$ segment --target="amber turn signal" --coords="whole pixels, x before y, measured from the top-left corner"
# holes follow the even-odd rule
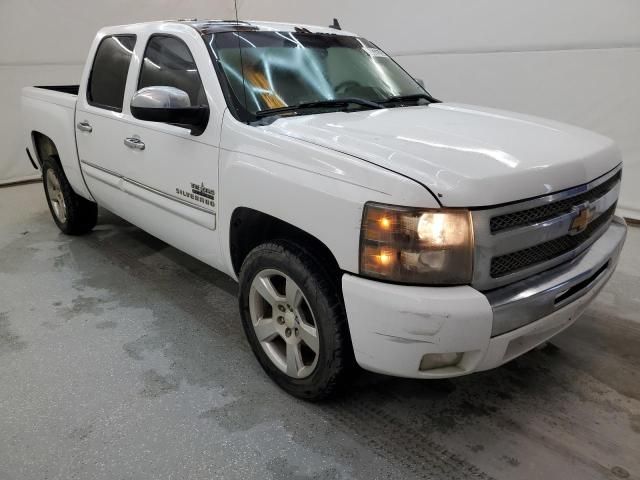
[[[365,205],[362,225],[360,247],[360,273],[366,276],[402,283],[429,284],[437,285],[470,283],[472,274],[473,232],[470,213],[463,209],[419,209],[369,203]]]

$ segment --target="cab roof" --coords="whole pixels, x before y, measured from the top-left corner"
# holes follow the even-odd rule
[[[189,19],[187,20],[174,20],[173,22],[188,24],[197,30],[202,34],[206,34],[235,31],[271,31],[290,32],[313,33],[332,34],[336,35],[357,36],[353,33],[331,27],[325,27],[293,23],[286,23],[259,21],[214,20],[205,20]]]

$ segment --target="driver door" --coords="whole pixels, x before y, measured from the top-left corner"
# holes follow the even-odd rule
[[[217,122],[210,120],[202,135],[195,136],[189,129],[164,123],[139,120],[129,114],[127,120],[123,125],[121,144],[124,151],[127,174],[125,189],[135,207],[128,213],[133,222],[182,250],[211,265],[221,267],[220,263],[216,220],[218,180],[218,132],[215,126]],[[186,42],[174,35],[157,34],[150,37],[145,45],[141,45],[139,75],[131,92],[150,86],[171,86],[188,93],[192,105],[207,105],[207,95],[196,63],[189,47]]]

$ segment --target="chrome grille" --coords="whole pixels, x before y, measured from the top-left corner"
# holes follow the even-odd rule
[[[615,211],[616,203],[589,224],[587,228],[582,232],[576,235],[568,235],[528,248],[500,256],[494,257],[491,262],[490,273],[491,277],[496,278],[532,265],[552,259],[562,254],[574,249],[580,245],[602,226],[610,220]]]
[[[574,206],[579,205],[585,202],[591,202],[597,199],[610,190],[614,185],[620,181],[622,171],[618,171],[615,175],[603,183],[592,189],[576,196],[538,207],[506,214],[493,217],[490,222],[490,227],[492,234],[510,228],[536,223],[565,213],[569,213]]]
[[[493,208],[472,211],[475,241],[473,286],[484,291],[500,287],[546,270],[576,257],[593,243],[606,229],[614,214],[619,193],[621,177],[621,165],[610,172],[587,184],[542,197]]]

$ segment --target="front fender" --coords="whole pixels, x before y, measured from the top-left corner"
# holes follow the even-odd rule
[[[438,204],[424,187],[408,178],[351,156],[267,131],[263,128],[241,124],[227,114],[223,123],[220,159],[220,192],[221,238],[229,238],[229,222],[232,212],[239,207],[247,207],[270,215],[291,224],[317,238],[330,249],[342,270],[358,273],[359,242],[362,211],[365,203],[369,201],[437,209]],[[230,256],[227,250],[226,257],[232,272]]]

